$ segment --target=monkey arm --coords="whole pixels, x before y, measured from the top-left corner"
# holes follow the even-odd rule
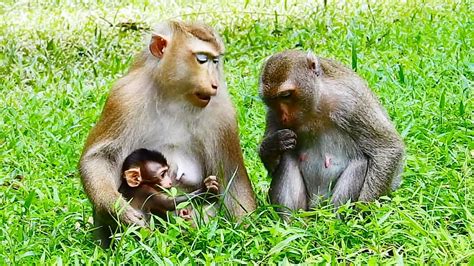
[[[291,150],[296,147],[296,134],[292,130],[288,129],[280,129],[275,131],[267,128],[267,132],[266,132],[259,151],[259,155],[265,167],[272,177],[274,172],[280,163],[281,156],[283,152]]]
[[[93,203],[95,216],[100,216],[95,220],[99,220],[105,216],[110,216],[115,217],[119,212],[120,214],[119,219],[125,223],[133,223],[144,226],[145,224],[143,213],[133,209],[118,191],[118,185],[116,181],[118,174],[116,167],[110,161],[99,153],[95,153],[91,154],[86,151],[81,159],[79,167],[81,177],[84,189],[90,200]]]
[[[367,173],[358,198],[359,201],[371,201],[378,198],[386,193],[390,192],[392,184],[398,183],[403,166],[404,148],[403,142],[401,138],[385,113],[378,104],[372,101],[371,105],[367,105],[367,110],[354,113],[350,119],[348,119],[349,125],[347,129],[358,145],[358,146],[365,155],[368,161],[367,166]],[[370,103],[370,100],[365,100],[366,103]]]
[[[205,188],[201,188],[199,189],[194,191],[183,195],[176,196],[173,200],[176,204],[179,204],[195,198],[198,197],[205,197],[203,196],[207,194],[207,192]]]
[[[272,176],[277,166],[279,165],[280,159],[281,154],[272,150],[269,146],[271,146],[271,142],[269,138],[265,137],[262,142],[259,149],[259,156],[264,166],[270,174]]]
[[[394,182],[398,183],[399,175],[401,174],[403,162],[403,156],[404,152],[402,146],[395,145],[391,147],[381,148],[372,152],[369,156],[367,174],[359,196],[359,201],[371,201],[376,199],[385,194],[389,193],[393,187],[391,186]]]
[[[256,209],[255,195],[246,170],[244,163],[238,135],[238,130],[233,124],[228,124],[225,128],[221,128],[221,134],[219,144],[221,153],[216,155],[214,158],[218,159],[216,173],[217,171],[224,182],[219,182],[220,189],[223,193],[224,199],[224,203],[231,214],[235,217],[240,217],[247,213]]]
[[[279,129],[275,127],[278,122],[271,118],[275,116],[269,112],[271,111],[269,110],[266,117],[266,126],[264,136],[261,144],[259,148],[259,156],[264,166],[272,177],[273,173],[276,169],[279,164],[280,160],[281,153],[277,148],[278,143],[275,139],[275,132]]]
[[[156,189],[146,185],[144,185],[140,192],[140,195],[136,195],[136,199],[143,201],[141,209],[148,210],[154,214],[160,215],[160,216],[164,217],[167,211],[172,211],[176,209],[176,205],[180,202],[175,202],[175,198],[169,196],[166,192],[157,190]]]

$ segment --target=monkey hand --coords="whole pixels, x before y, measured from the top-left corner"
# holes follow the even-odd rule
[[[209,176],[204,180],[204,184],[207,191],[208,192],[214,194],[218,194],[219,192],[219,184],[216,176]]]
[[[191,210],[186,209],[182,209],[178,211],[178,216],[184,219],[185,220],[192,220]]]
[[[122,223],[129,224],[134,224],[143,227],[147,226],[146,225],[146,221],[143,212],[134,208],[127,203],[127,205],[124,209],[119,212],[119,219]]]
[[[293,130],[287,129],[281,129],[272,133],[263,140],[261,148],[267,152],[278,153],[282,153],[282,152],[294,149],[296,146],[296,140],[297,136]]]

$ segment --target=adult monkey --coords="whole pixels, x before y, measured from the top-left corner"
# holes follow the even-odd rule
[[[362,79],[349,69],[334,61],[317,57],[310,53],[299,51],[286,51],[271,56],[266,62],[262,70],[260,94],[268,108],[265,135],[260,148],[259,154],[272,179],[269,193],[271,202],[284,206],[291,210],[312,208],[317,204],[320,198],[329,198],[336,207],[348,201],[371,201],[399,186],[403,166],[404,144],[377,98]]]
[[[144,147],[161,151],[171,163],[170,172],[174,180],[173,186],[177,186],[188,192],[195,190],[202,185],[204,176],[217,175],[220,179],[220,191],[228,187],[224,202],[231,215],[239,217],[255,209],[256,205],[253,191],[244,164],[238,136],[238,128],[234,109],[229,96],[224,79],[222,58],[224,47],[222,40],[212,28],[203,24],[172,21],[159,25],[152,34],[149,45],[137,56],[128,73],[117,82],[112,89],[105,105],[100,119],[90,133],[85,145],[79,165],[83,186],[94,208],[94,222],[97,227],[96,233],[104,246],[108,245],[111,232],[117,224],[114,219],[118,218],[122,223],[145,225],[143,213],[131,207],[118,191],[121,180],[120,168],[124,158],[134,150]],[[179,165],[180,173],[176,173],[176,165]]]

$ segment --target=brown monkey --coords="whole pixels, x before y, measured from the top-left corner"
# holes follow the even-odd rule
[[[209,176],[204,181],[204,186],[188,194],[172,197],[162,190],[172,188],[172,180],[168,172],[169,168],[166,158],[160,152],[146,149],[139,149],[132,152],[125,160],[122,167],[122,183],[118,191],[129,201],[131,206],[137,209],[143,210],[145,214],[152,213],[166,220],[167,216],[167,211],[175,211],[176,205],[189,200],[195,197],[203,196],[207,193],[214,194],[218,194],[218,183],[215,176]],[[191,219],[190,214],[188,210],[184,209],[178,213],[184,218]]]
[[[334,61],[317,57],[312,54],[299,51],[286,51],[271,56],[263,66],[260,84],[260,94],[268,108],[265,135],[261,144],[259,154],[272,179],[269,193],[271,202],[287,207],[291,210],[312,208],[317,204],[320,198],[329,198],[336,207],[348,201],[371,201],[398,187],[403,166],[404,146],[401,138],[377,98],[362,79],[349,69]]]
[[[170,162],[170,173],[174,185],[186,191],[192,191],[201,186],[204,176],[216,175],[223,181],[218,183],[221,191],[226,188],[223,201],[230,214],[235,217],[239,217],[250,211],[254,210],[256,206],[254,194],[245,168],[239,141],[235,111],[225,84],[222,58],[224,47],[222,40],[212,28],[202,24],[171,21],[160,25],[152,33],[149,44],[136,58],[128,73],[114,85],[105,105],[100,119],[90,133],[84,148],[79,167],[84,189],[94,207],[94,221],[99,230],[95,231],[105,247],[108,243],[111,229],[116,225],[114,218],[118,218],[122,223],[145,225],[142,211],[131,207],[118,191],[120,184],[120,162],[135,149],[143,147],[161,151]],[[182,166],[179,170],[186,175],[177,173],[176,165]]]

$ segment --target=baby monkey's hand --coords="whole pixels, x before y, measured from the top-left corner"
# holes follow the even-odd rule
[[[219,192],[219,184],[216,176],[209,176],[204,180],[204,184],[207,191],[208,192],[214,194],[218,194]]]

